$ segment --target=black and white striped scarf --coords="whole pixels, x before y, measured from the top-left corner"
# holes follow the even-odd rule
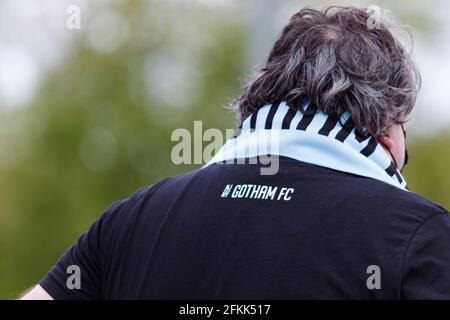
[[[402,189],[407,190],[406,182],[390,157],[374,137],[360,133],[355,127],[349,114],[344,114],[340,120],[322,112],[317,112],[310,115],[305,115],[288,107],[286,103],[282,103],[264,106],[245,120],[234,137],[228,141],[206,166],[214,163],[234,161],[238,159],[246,159],[269,155],[283,156],[304,162],[344,172],[379,180]]]

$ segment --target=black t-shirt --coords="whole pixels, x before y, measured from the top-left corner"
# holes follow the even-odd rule
[[[446,209],[430,202],[417,195],[378,181],[316,166],[282,157],[278,174],[271,176],[261,175],[259,165],[217,164],[173,178],[168,178],[152,186],[141,189],[129,198],[112,205],[92,226],[60,259],[40,284],[54,299],[403,299],[450,299],[450,217]],[[72,265],[78,266],[81,289],[67,287]]]

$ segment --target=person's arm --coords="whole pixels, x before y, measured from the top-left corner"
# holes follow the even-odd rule
[[[113,203],[100,218],[61,256],[59,260],[42,280],[32,289],[27,293],[23,295],[22,299],[43,299],[66,300],[78,299],[83,300],[96,300],[108,298],[108,292],[104,292],[105,286],[103,281],[108,278],[107,271],[115,254],[119,252],[125,241],[129,228],[129,224],[134,221],[133,217],[141,205],[146,202],[148,197],[168,179],[164,179],[156,185],[142,188],[129,198]]]
[[[29,290],[18,299],[22,300],[53,300],[53,299],[40,285],[36,285],[36,286]]]
[[[450,299],[450,214],[447,212],[441,212],[434,215],[420,225],[412,237],[407,250],[404,262],[402,285],[402,298],[407,299]]]
[[[32,289],[21,298],[25,300],[38,299],[69,300],[78,299],[101,299],[103,295],[102,286],[103,271],[101,257],[104,257],[110,251],[109,246],[114,242],[110,239],[117,235],[112,235],[115,226],[125,224],[120,219],[119,213],[126,201],[119,201],[110,206],[102,216],[96,221],[92,225],[87,232],[82,235],[60,258],[58,262],[54,265],[45,277]]]

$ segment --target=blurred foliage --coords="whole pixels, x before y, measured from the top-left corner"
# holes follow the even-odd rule
[[[177,143],[171,141],[171,132],[178,127],[192,130],[194,120],[203,120],[203,128],[234,128],[234,116],[223,108],[239,90],[238,78],[242,76],[244,39],[239,25],[230,21],[229,16],[209,8],[194,8],[175,14],[158,17],[168,26],[152,36],[152,26],[157,23],[157,13],[149,12],[156,19],[148,21],[143,13],[148,4],[130,1],[126,7],[121,9],[130,23],[130,36],[126,43],[113,52],[100,53],[87,47],[84,33],[78,37],[72,55],[48,76],[42,89],[29,107],[17,110],[1,111],[0,145],[2,149],[0,165],[0,243],[0,298],[15,298],[20,292],[38,281],[56,261],[61,253],[113,202],[127,197],[140,187],[156,182],[164,177],[190,170],[197,166],[174,166],[171,161],[171,149]],[[146,81],[147,74],[152,72],[151,67],[158,67],[158,72],[173,72],[174,81],[181,86],[177,71],[157,59],[158,65],[149,64],[152,58],[172,53],[174,48],[195,59],[196,79],[184,79],[194,94],[175,106],[157,96],[152,96],[152,85],[157,87],[160,83]],[[200,29],[203,22],[209,25],[208,38],[202,40],[205,46],[200,49],[190,43],[199,30],[180,30],[175,36],[169,26],[177,19],[197,20]],[[185,67],[176,59],[186,59],[182,56],[173,56],[169,62]],[[171,93],[171,88],[162,88]]]
[[[203,128],[234,128],[234,116],[223,108],[240,91],[240,82],[247,68],[245,56],[249,41],[233,9],[219,10],[208,7],[178,5],[176,10],[162,6],[149,6],[149,1],[121,1],[114,8],[128,23],[128,38],[120,47],[109,52],[94,50],[87,42],[88,35],[82,30],[76,38],[71,55],[48,75],[39,93],[27,108],[12,110],[0,110],[0,252],[0,298],[15,298],[20,292],[38,281],[65,251],[113,201],[127,197],[143,185],[151,184],[165,177],[190,170],[197,166],[174,166],[169,157],[175,143],[170,140],[171,132],[177,128],[192,129],[194,120],[203,120]],[[429,140],[411,146],[411,164],[405,173],[413,190],[449,207],[450,172],[447,166],[450,161],[450,137]],[[160,91],[167,91],[165,97]]]
[[[410,156],[410,162],[405,168],[404,174],[407,181],[412,192],[418,193],[428,199],[444,206],[450,210],[450,171],[449,167],[450,161],[450,132],[443,132],[439,136],[418,140],[408,141],[408,149]]]

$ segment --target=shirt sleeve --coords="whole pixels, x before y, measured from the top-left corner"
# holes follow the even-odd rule
[[[434,214],[420,226],[413,236],[408,247],[405,257],[403,270],[402,295],[404,299],[450,299],[450,216],[448,212]]]
[[[111,219],[110,216],[117,216],[117,212],[121,210],[126,200],[115,203],[109,207],[103,215],[96,221],[92,225],[86,233],[85,233],[62,255],[57,263],[39,283],[42,288],[55,300],[90,299],[102,299],[102,265],[100,259],[100,254],[102,242],[102,229],[108,224],[117,219]]]

